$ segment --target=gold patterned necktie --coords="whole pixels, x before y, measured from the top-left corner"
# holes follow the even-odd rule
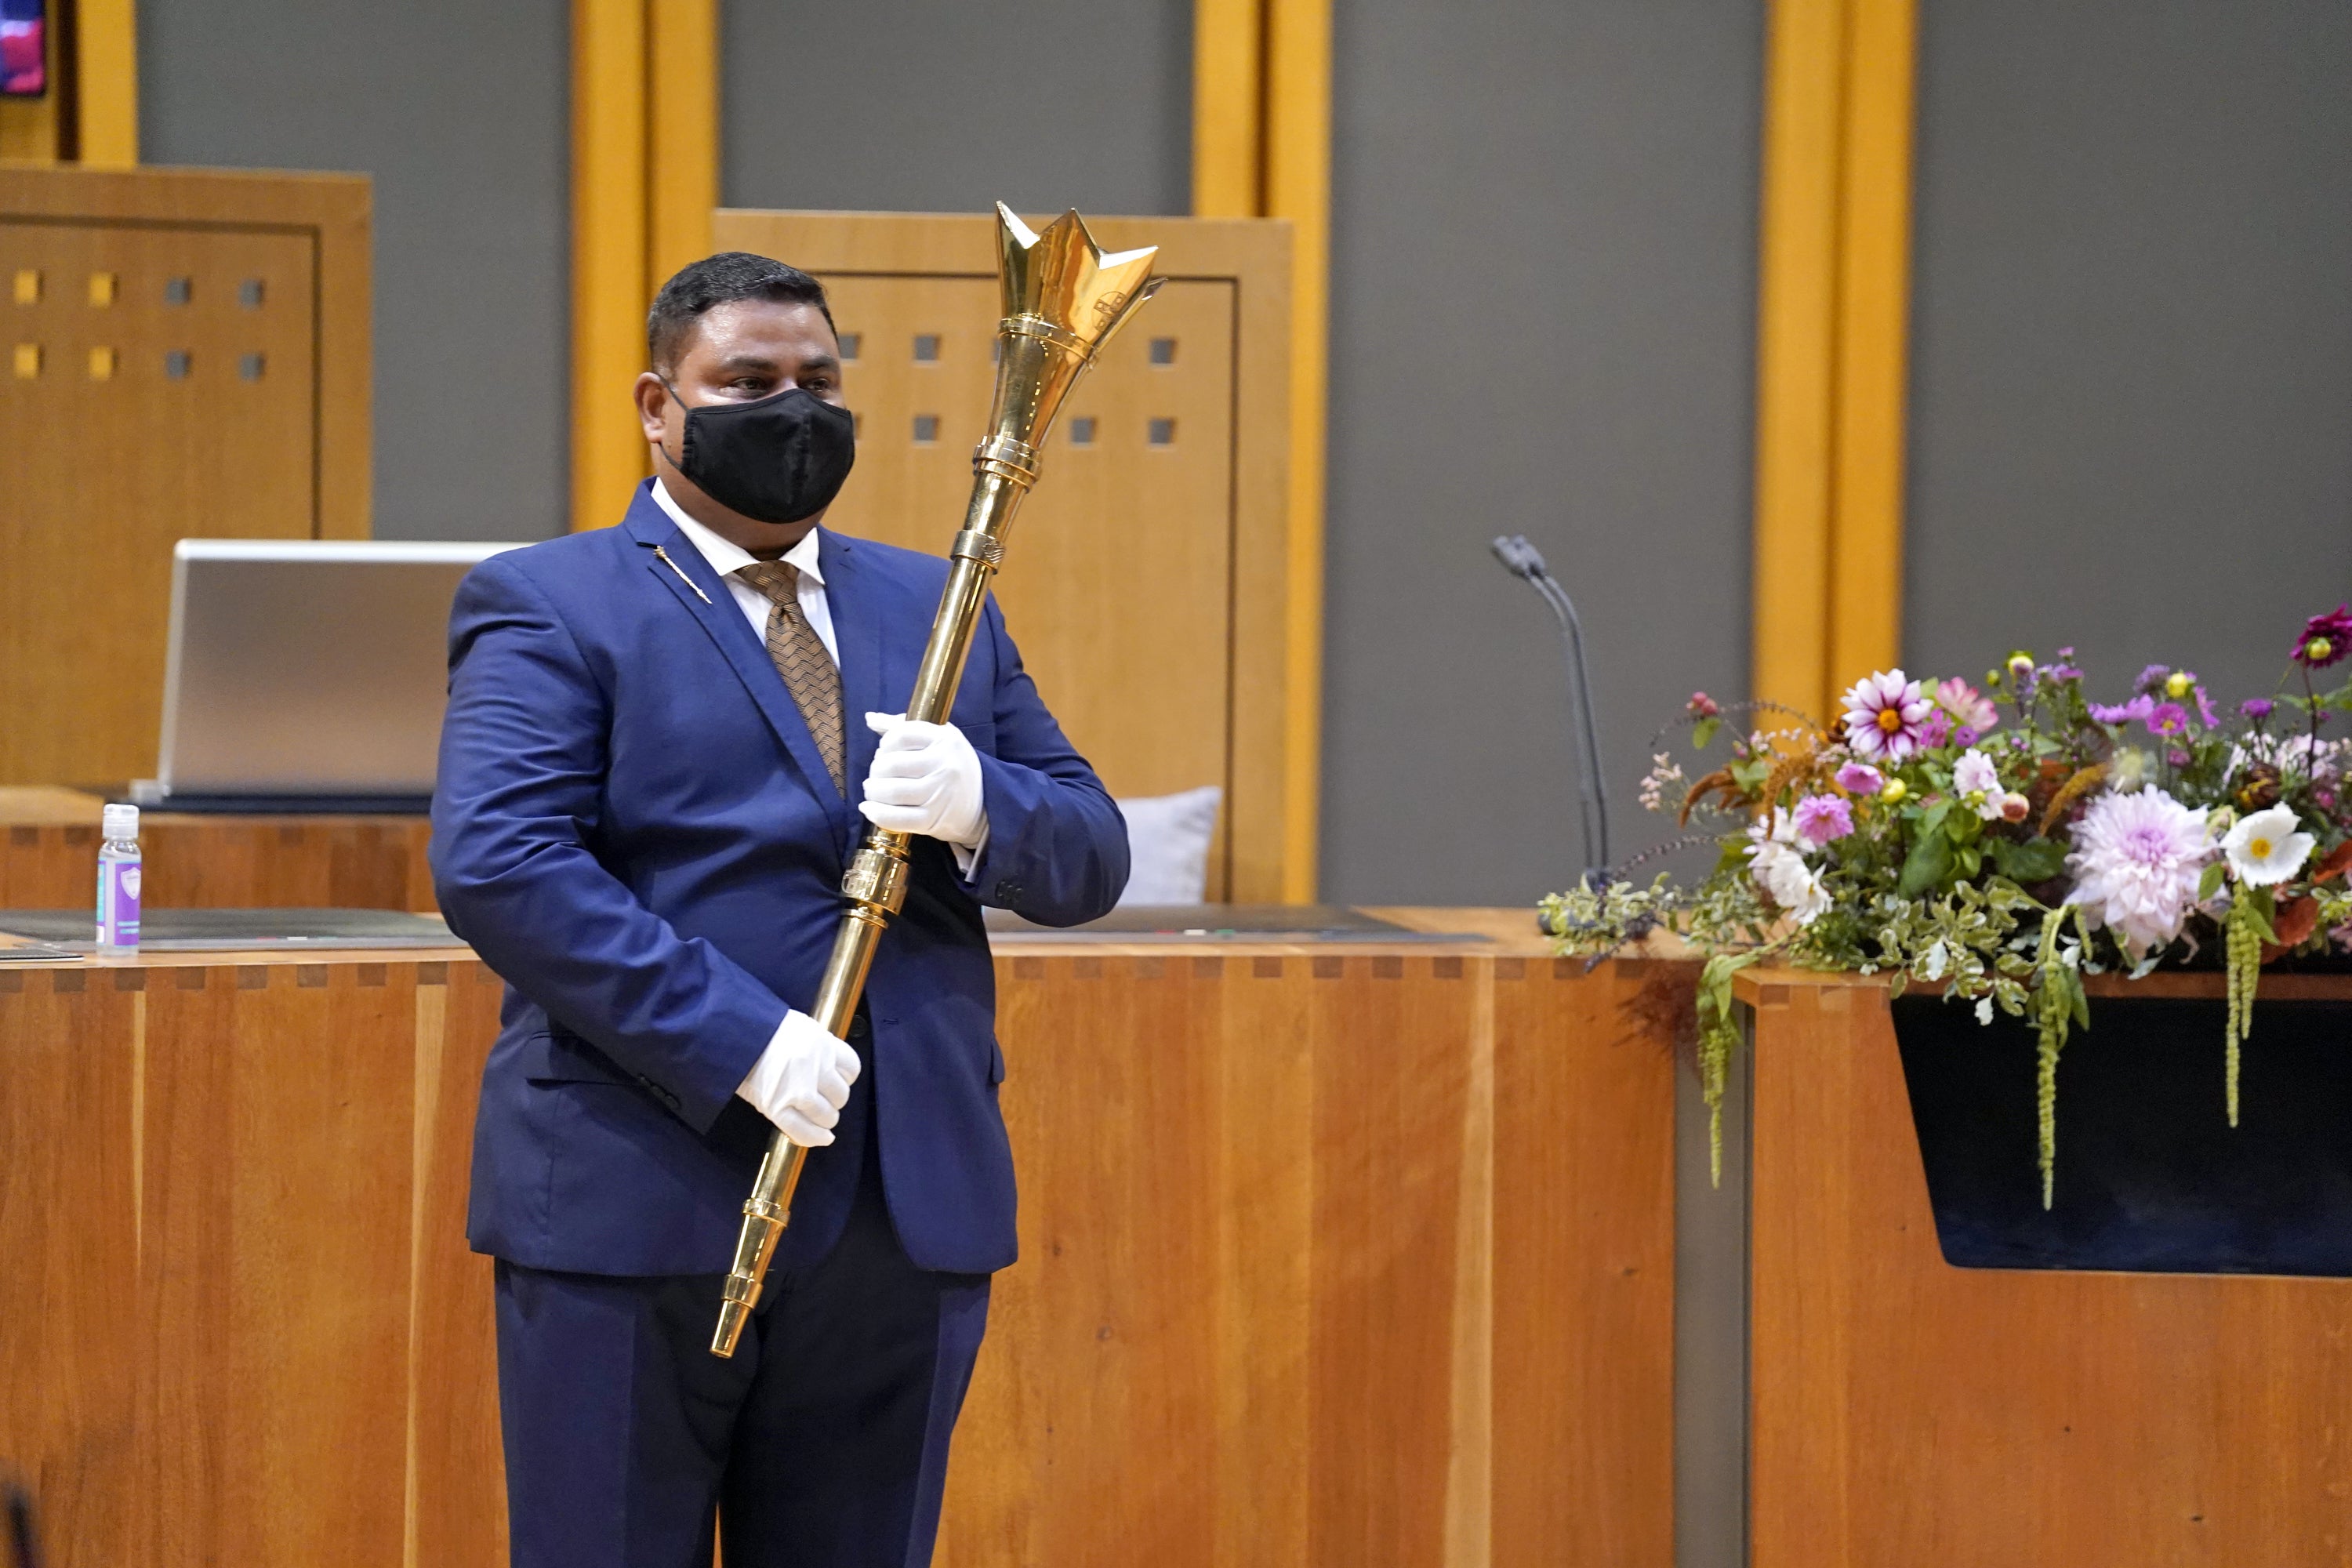
[[[836,790],[846,795],[843,698],[838,669],[825,645],[805,617],[797,597],[798,568],[783,562],[755,562],[735,572],[772,603],[765,628],[765,646],[814,740]]]

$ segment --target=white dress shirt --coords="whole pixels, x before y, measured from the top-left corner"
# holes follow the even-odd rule
[[[764,645],[772,602],[758,589],[734,574],[759,559],[688,515],[673,500],[658,479],[651,489],[654,500],[678,527],[717,574]],[[797,596],[801,611],[839,668],[840,658],[820,563],[820,530],[812,527],[800,542],[779,559],[798,570]],[[862,723],[862,715],[845,715]]]
[[[756,588],[734,574],[759,559],[684,512],[656,478],[651,496],[719,577],[763,646],[772,603]],[[820,563],[820,530],[814,528],[779,559],[797,568],[797,601],[803,615],[839,668],[839,652]],[[786,1018],[736,1092],[774,1121],[783,1083],[790,1018]],[[971,846],[950,844],[960,874],[968,883],[988,839],[988,826],[983,816],[978,840]],[[845,722],[864,722],[864,715],[845,713]]]

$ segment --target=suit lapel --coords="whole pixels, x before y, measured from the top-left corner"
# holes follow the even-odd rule
[[[834,823],[837,847],[846,853],[847,833],[844,806],[814,739],[768,653],[719,575],[652,498],[649,482],[638,489],[623,527],[641,548],[646,571],[700,624],[738,676],[747,692]]]
[[[871,766],[878,739],[865,723],[866,711],[896,712],[905,706],[907,693],[894,695],[883,663],[882,609],[876,598],[879,585],[866,568],[855,543],[832,531],[821,530],[819,561],[840,659],[844,698],[846,773],[852,802],[862,796],[862,784]],[[853,826],[863,822],[851,805]]]

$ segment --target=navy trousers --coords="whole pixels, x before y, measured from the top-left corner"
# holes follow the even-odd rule
[[[842,1237],[819,1263],[793,1273],[775,1269],[733,1358],[709,1353],[723,1275],[629,1278],[557,1273],[498,1262],[496,1285],[500,1395],[514,1568],[710,1568],[715,1531],[723,1540],[725,1568],[922,1568],[931,1561],[950,1438],[986,1325],[989,1277],[919,1270],[900,1247],[884,1200],[866,1080],[860,1080],[842,1128],[861,1133],[816,1154],[852,1153],[862,1161],[859,1188]]]

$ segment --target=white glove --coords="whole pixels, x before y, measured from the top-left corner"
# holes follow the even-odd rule
[[[902,714],[866,713],[866,724],[881,737],[858,809],[869,821],[885,829],[931,837],[967,850],[982,843],[986,836],[982,775],[977,753],[960,730],[951,725],[908,721]]]
[[[856,1053],[807,1014],[790,1010],[736,1093],[760,1110],[794,1143],[811,1147],[824,1147],[835,1142],[833,1131],[861,1068]]]

